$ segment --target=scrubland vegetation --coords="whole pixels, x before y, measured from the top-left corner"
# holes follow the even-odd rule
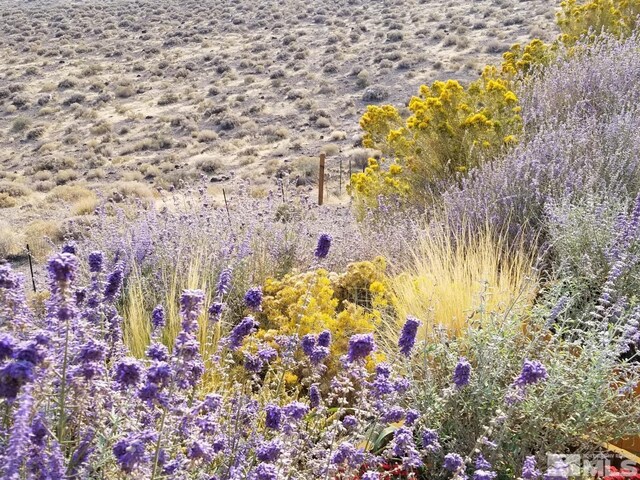
[[[0,96],[7,133],[33,137],[5,142],[6,167],[0,189],[0,255],[9,261],[0,265],[0,476],[7,479],[322,479],[331,480],[636,478],[640,416],[639,309],[640,247],[640,43],[638,0],[566,0],[557,6],[557,23],[545,14],[545,38],[516,38],[525,19],[539,4],[525,1],[519,17],[505,1],[490,6],[503,14],[504,45],[476,46],[462,33],[487,29],[486,21],[456,24],[457,5],[439,12],[434,2],[338,2],[340,15],[324,7],[297,8],[293,1],[269,10],[268,2],[215,3],[218,16],[174,4],[112,3],[69,7],[68,18],[50,4],[31,21],[37,31],[45,18],[65,40],[23,54],[55,59],[55,48],[88,60],[76,76],[65,75],[39,105],[77,134],[76,122],[106,139],[80,160],[64,141],[43,142],[27,165],[27,144],[53,132],[18,97],[35,86],[15,78],[16,61],[5,71],[6,95]],[[83,87],[105,71],[77,22],[99,11],[109,20],[92,32],[121,31],[121,45],[162,41],[153,75],[142,60],[131,66],[145,81],[103,82],[100,90]],[[393,48],[416,39],[470,53],[479,66],[433,75],[409,89],[419,74],[423,43]],[[352,155],[355,170],[325,206],[316,204],[319,150],[336,160]],[[388,76],[368,64],[347,75],[343,71],[362,36],[375,38],[375,54],[404,75]],[[193,43],[216,52],[203,61],[219,76],[204,89],[197,63],[169,53]],[[312,60],[322,59],[323,82],[312,96],[287,81]],[[602,471],[574,468],[550,455],[612,455]],[[279,125],[283,94],[309,115],[309,124]],[[162,36],[159,20],[175,10],[194,31]],[[2,7],[14,49],[20,21],[32,7]],[[154,120],[162,108],[176,108],[168,129],[138,118],[145,111]],[[361,143],[346,152],[354,127],[347,122],[360,113]],[[283,67],[262,63],[272,52],[269,42],[278,42]],[[324,29],[323,44],[301,33],[309,23]],[[363,99],[338,115],[352,87]],[[22,245],[28,242],[35,272],[31,279]],[[204,107],[219,121],[199,127]],[[108,104],[122,119],[97,118]],[[282,158],[275,152],[286,145],[301,155]],[[228,169],[237,162],[248,173],[240,178]],[[152,12],[144,24],[134,21],[138,12]],[[298,137],[308,127],[327,134]],[[39,75],[35,64],[24,70],[25,77]],[[229,29],[212,48],[221,24]],[[114,63],[127,54],[113,50]],[[319,98],[333,99],[321,110]],[[479,10],[484,2],[461,7]]]

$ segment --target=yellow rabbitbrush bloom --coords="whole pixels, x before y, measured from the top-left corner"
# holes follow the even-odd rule
[[[511,83],[500,75],[496,68],[487,66],[479,79],[466,88],[455,80],[437,81],[430,86],[424,85],[419,88],[419,96],[411,98],[408,107],[411,114],[405,121],[393,106],[369,106],[359,123],[364,130],[363,145],[379,150],[383,156],[392,160],[370,160],[368,166],[364,171],[352,175],[349,190],[356,201],[356,209],[361,215],[367,207],[377,207],[379,197],[394,197],[410,201],[424,198],[424,192],[441,180],[460,174],[495,156],[505,148],[504,137],[519,135],[522,128],[522,120],[519,114],[517,95],[511,90]],[[475,148],[476,145],[484,145],[482,149]]]
[[[632,34],[637,27],[638,19],[640,15],[640,0],[565,0],[560,3],[561,11],[556,14],[557,23],[562,33],[552,44],[545,44],[541,39],[535,39],[523,47],[519,44],[513,45],[510,50],[504,53],[501,71],[504,76],[514,78],[523,78],[530,74],[534,68],[546,65],[553,59],[561,48],[566,48],[569,55],[575,53],[573,49],[578,40],[592,41],[599,35],[605,32],[620,38],[626,37]]]
[[[591,40],[604,31],[619,37],[627,37],[635,30],[640,14],[640,0],[591,0],[583,3],[576,0],[566,0],[561,3],[561,10],[557,15],[557,22],[562,32],[561,41],[566,45],[574,45],[582,35],[589,34]]]
[[[282,280],[268,279],[263,288],[263,311],[258,315],[260,329],[256,336],[265,341],[269,341],[279,334],[303,336],[310,333],[316,334],[328,329],[332,333],[331,358],[327,361],[330,369],[338,368],[338,358],[347,352],[349,338],[356,333],[372,332],[380,325],[384,309],[391,306],[393,301],[390,295],[385,274],[386,264],[382,257],[370,262],[358,262],[349,265],[344,273],[339,274],[320,269],[308,272],[286,275]],[[294,372],[300,376],[302,372]]]

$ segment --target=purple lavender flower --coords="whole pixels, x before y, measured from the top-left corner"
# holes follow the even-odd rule
[[[268,404],[264,407],[266,415],[265,421],[266,427],[272,430],[279,430],[280,428],[282,416],[282,409],[278,406],[274,404]]]
[[[91,454],[94,450],[93,441],[96,433],[90,428],[82,437],[82,439],[73,453],[69,463],[70,467],[68,471],[69,478],[77,478],[79,472],[87,462]]]
[[[422,443],[423,449],[430,453],[433,453],[440,450],[441,446],[439,443],[439,436],[436,430],[430,429],[425,429],[422,434]]]
[[[331,460],[333,464],[340,465],[345,463],[352,468],[355,468],[361,466],[364,460],[364,453],[362,450],[355,447],[350,442],[342,442],[338,447],[333,455]]]
[[[361,476],[362,480],[380,480],[380,474],[379,472],[371,471],[367,471]]]
[[[208,311],[209,315],[209,320],[214,323],[217,323],[221,318],[224,308],[224,304],[220,302],[213,302],[210,306]]]
[[[133,435],[127,438],[119,440],[113,447],[113,453],[120,468],[126,473],[132,473],[135,468],[146,461],[146,455],[145,450],[146,446],[145,439],[137,435]]]
[[[308,356],[310,360],[313,365],[318,365],[328,356],[330,352],[327,346],[322,346],[318,344],[318,339],[315,335],[307,334],[302,338],[301,343],[302,349],[306,356]],[[327,339],[325,334],[324,340],[326,343]]]
[[[229,336],[229,349],[235,350],[239,348],[242,344],[243,340],[257,329],[258,324],[253,317],[249,316],[242,319],[240,323],[233,328]]]
[[[21,387],[34,380],[34,366],[32,363],[25,361],[12,361],[0,369],[0,398],[5,398],[11,401],[15,399],[17,396]]]
[[[166,386],[169,382],[173,373],[171,367],[168,363],[164,362],[157,362],[147,369],[147,381],[160,386]]]
[[[70,241],[66,243],[65,243],[62,248],[62,253],[66,253],[76,255],[77,246],[75,242],[71,241]]]
[[[186,455],[188,459],[192,460],[201,459],[207,463],[211,461],[213,454],[211,446],[206,443],[202,441],[195,441],[188,447]]]
[[[451,472],[457,472],[463,467],[464,463],[463,458],[459,454],[455,453],[448,453],[444,459],[444,465],[443,465],[445,469]]]
[[[547,372],[545,367],[538,361],[534,360],[532,361],[525,359],[521,373],[514,381],[514,385],[525,387],[524,386],[532,385],[546,379],[547,377]]]
[[[106,345],[99,341],[93,339],[89,339],[85,344],[81,346],[78,355],[78,360],[83,363],[92,362],[100,362],[104,361],[106,354]]]
[[[405,420],[405,425],[409,426],[413,426],[416,421],[420,418],[421,414],[417,410],[413,409],[409,409],[406,411]]]
[[[278,473],[277,469],[274,465],[267,463],[260,463],[252,472],[250,476],[250,480],[278,480]]]
[[[260,357],[256,355],[245,353],[244,362],[244,367],[248,372],[253,373],[259,373],[263,370],[264,365]]]
[[[421,456],[415,446],[412,430],[403,426],[397,429],[394,433],[394,438],[392,443],[394,455],[401,458],[404,466],[410,468],[419,468],[422,464]]]
[[[138,385],[141,378],[142,372],[142,368],[139,362],[133,358],[124,358],[118,362],[115,367],[115,381],[121,388],[125,388]]]
[[[2,289],[11,290],[18,287],[19,283],[18,279],[16,275],[13,271],[10,265],[6,264],[0,264],[0,288]]]
[[[331,245],[333,239],[330,234],[324,233],[319,236],[314,254],[317,259],[322,259],[326,258],[329,252]]]
[[[316,339],[315,335],[309,334],[302,337],[301,346],[304,354],[310,357],[313,355],[313,350],[316,344]]]
[[[346,415],[342,420],[342,424],[345,428],[349,430],[353,430],[358,425],[358,421],[356,417],[352,415]]]
[[[260,359],[265,363],[269,363],[275,360],[278,356],[278,351],[273,348],[267,345],[265,346],[261,346],[258,350],[257,354]]]
[[[221,271],[216,288],[216,296],[219,298],[228,293],[231,284],[232,278],[232,271],[229,267]]]
[[[181,295],[180,300],[180,313],[182,320],[182,327],[183,331],[191,333],[198,329],[197,319],[200,314],[200,311],[204,302],[205,293],[201,290],[184,290]]]
[[[104,260],[104,254],[100,251],[94,251],[89,254],[88,260],[89,268],[91,273],[99,273],[102,271]]]
[[[6,333],[2,333],[4,334],[0,334],[0,363],[6,359],[11,358],[16,347],[16,340],[10,335]]]
[[[493,480],[497,476],[496,472],[491,470],[492,467],[490,463],[486,460],[482,454],[479,454],[475,462],[475,470],[473,476],[473,480]]]
[[[406,356],[409,356],[414,346],[418,328],[422,323],[414,317],[408,316],[402,330],[400,338],[398,342],[399,347],[402,354]]]
[[[320,405],[321,401],[321,397],[319,389],[317,384],[312,384],[309,390],[309,396],[310,404],[312,408],[316,408]]]
[[[154,330],[159,330],[163,328],[166,324],[166,317],[164,307],[161,305],[157,305],[152,312],[151,319],[151,323]]]
[[[536,460],[535,456],[527,456],[524,462],[521,476],[523,480],[537,480],[540,476],[540,471],[536,469]]]
[[[298,421],[302,419],[308,412],[309,408],[306,404],[296,401],[294,401],[284,406],[282,410],[285,415],[290,418]]]
[[[348,356],[348,361],[353,362],[357,360],[366,358],[375,349],[375,345],[373,335],[369,333],[370,334],[356,334],[352,336],[349,341]]]
[[[112,303],[119,295],[123,280],[123,272],[119,266],[112,272],[108,275],[104,292],[104,298],[106,302]]]
[[[258,446],[256,453],[257,458],[262,462],[272,462],[276,461],[279,457],[282,451],[283,444],[279,439],[275,439],[268,442],[266,442]]]
[[[496,478],[497,477],[497,473],[493,471],[487,470],[475,470],[473,474],[473,480],[492,480]]]
[[[453,381],[457,388],[462,388],[469,384],[471,372],[471,364],[463,357],[461,357],[458,362],[454,370]]]
[[[492,468],[491,464],[486,460],[484,456],[480,453],[476,459],[475,464],[475,468],[478,470],[487,470]]]
[[[24,460],[29,441],[30,425],[30,414],[34,399],[31,393],[31,386],[28,386],[20,396],[19,407],[15,413],[6,451],[5,460],[7,464],[4,469],[4,474],[3,478],[10,479],[16,479],[20,478],[20,470]]]
[[[405,417],[405,412],[403,408],[397,405],[395,405],[386,410],[382,418],[383,422],[388,423],[395,423],[400,421]]]
[[[152,343],[147,349],[146,354],[148,358],[153,360],[160,361],[164,361],[168,360],[169,356],[169,352],[167,347],[163,344],[159,343]]]
[[[245,305],[249,308],[254,311],[260,311],[262,303],[263,295],[261,287],[255,287],[248,290],[245,295],[244,298]]]
[[[59,253],[61,254],[56,254],[51,257],[48,262],[47,269],[51,280],[59,284],[67,284],[72,282],[75,278],[78,266],[77,258],[73,254],[67,253]]]
[[[317,340],[317,345],[323,347],[327,348],[330,346],[332,338],[331,332],[329,330],[325,330],[319,334]]]

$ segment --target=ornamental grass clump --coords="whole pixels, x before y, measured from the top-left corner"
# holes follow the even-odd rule
[[[403,319],[408,315],[413,314],[427,322],[429,328],[437,326],[446,330],[453,336],[465,331],[468,325],[477,323],[483,311],[498,313],[514,309],[522,311],[530,306],[534,299],[538,287],[537,260],[536,250],[522,240],[510,243],[508,233],[495,232],[488,225],[477,231],[469,227],[459,230],[451,229],[447,224],[437,225],[433,223],[410,249],[410,259],[402,272],[392,277],[389,282],[399,319]]]

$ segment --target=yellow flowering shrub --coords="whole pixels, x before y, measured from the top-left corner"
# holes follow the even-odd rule
[[[562,32],[560,39],[567,46],[575,44],[582,35],[589,34],[595,37],[604,31],[619,37],[629,36],[635,30],[640,14],[640,0],[590,0],[586,2],[575,0],[564,0],[561,4],[561,10],[557,15],[557,22]]]
[[[367,169],[352,176],[349,189],[361,206],[375,207],[379,196],[407,198],[414,200],[421,198],[430,186],[441,180],[466,172],[484,160],[493,157],[507,145],[515,143],[522,128],[518,99],[508,82],[495,67],[486,67],[480,78],[466,88],[455,80],[437,81],[430,86],[424,85],[420,87],[419,96],[413,97],[408,106],[411,114],[405,121],[393,106],[369,106],[359,123],[364,131],[363,143],[365,147],[378,149],[391,161],[370,159]]]
[[[534,39],[526,45],[514,44],[508,51],[503,54],[503,61],[501,67],[501,71],[504,77],[510,78],[523,77],[529,74],[534,67],[547,64],[553,58],[553,54],[557,48],[557,44],[545,44],[541,39]]]
[[[328,329],[332,334],[331,355],[327,363],[330,369],[336,368],[339,357],[347,352],[349,339],[353,334],[371,332],[378,327],[382,319],[383,310],[392,305],[385,274],[386,265],[384,259],[379,258],[375,260],[350,264],[344,273],[338,274],[322,269],[301,273],[288,274],[280,280],[271,278],[266,281],[263,290],[263,298],[262,311],[259,315],[260,329],[255,338],[270,343],[277,335],[284,334],[288,335],[297,334],[300,338],[308,333],[316,334]],[[298,376],[300,372],[291,372]]]
[[[586,40],[592,40],[601,33],[606,32],[618,37],[625,37],[630,35],[637,26],[638,18],[640,14],[640,0],[589,0],[585,2],[578,0],[565,0],[560,3],[561,11],[556,14],[557,23],[562,33],[552,44],[546,44],[539,39],[535,39],[523,47],[519,44],[515,44],[503,55],[502,72],[505,76],[522,77],[528,75],[533,67],[547,64],[553,58],[560,47],[571,48],[582,36],[589,35]]]

